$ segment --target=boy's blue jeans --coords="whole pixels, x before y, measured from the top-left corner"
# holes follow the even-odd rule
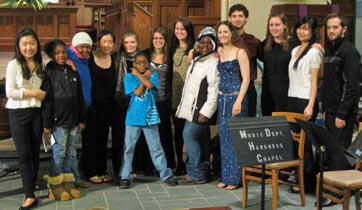
[[[168,178],[173,176],[171,168],[167,168],[167,162],[165,156],[165,154],[160,142],[160,139],[157,125],[152,125],[150,126],[126,126],[125,135],[125,145],[124,156],[121,170],[119,176],[122,179],[127,179],[131,180],[132,164],[135,147],[138,140],[142,130],[145,136],[146,140],[150,153],[153,163],[160,175],[161,180],[165,180]]]
[[[79,174],[77,167],[78,167],[76,152],[76,145],[80,132],[77,131],[77,127],[70,128],[54,127],[52,133],[54,137],[56,142],[53,146],[53,156],[50,162],[49,171],[50,176],[52,177],[60,175],[62,173],[73,173],[76,177],[78,172],[78,176]],[[74,173],[75,168],[77,169],[77,173]]]

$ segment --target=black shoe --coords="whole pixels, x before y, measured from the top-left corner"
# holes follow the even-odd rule
[[[25,206],[22,206],[18,209],[21,210],[29,210],[36,207],[38,205],[39,201],[35,198],[35,199],[32,204],[29,205],[24,207]]]
[[[164,182],[168,185],[170,186],[174,186],[178,185],[178,183],[176,179],[172,177],[167,178]]]
[[[120,181],[120,185],[119,186],[123,189],[129,189],[131,184],[131,181],[127,179],[121,179]]]
[[[114,178],[113,180],[113,184],[116,186],[120,186],[120,179],[118,178]]]
[[[321,207],[327,207],[335,205],[336,203],[328,199],[322,198],[321,203]],[[317,206],[317,202],[315,202],[314,204],[315,208]]]
[[[206,182],[206,180],[205,179],[195,180],[179,179],[178,182],[179,185],[194,185],[205,184]]]

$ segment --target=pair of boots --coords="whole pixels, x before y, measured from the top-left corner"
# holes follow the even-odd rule
[[[52,200],[64,201],[69,200],[72,198],[77,198],[81,197],[81,194],[79,190],[75,187],[74,187],[73,183],[75,179],[73,174],[71,173],[64,173],[57,176],[48,178],[49,198]]]

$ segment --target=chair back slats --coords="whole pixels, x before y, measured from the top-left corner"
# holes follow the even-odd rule
[[[291,131],[293,139],[293,141],[294,141],[298,143],[298,155],[299,159],[303,159],[304,157],[304,151],[305,137],[305,133],[303,129],[300,129],[299,133],[295,132],[292,129]],[[303,114],[291,112],[274,112],[273,111],[272,116],[285,116],[287,120],[288,123],[295,124],[296,126],[300,128],[297,124],[296,119],[307,120],[306,116],[303,115]]]

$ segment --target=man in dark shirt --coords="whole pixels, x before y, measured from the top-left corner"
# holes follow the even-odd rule
[[[359,83],[360,67],[359,63],[360,55],[352,43],[348,41],[348,37],[346,36],[347,28],[347,19],[340,14],[333,13],[326,16],[326,24],[328,40],[325,46],[324,69],[324,75],[322,89],[322,102],[326,125],[332,136],[340,146],[347,148],[350,146],[353,132],[356,115],[358,110],[359,90]]]
[[[254,85],[254,81],[257,77],[257,55],[256,51],[261,42],[258,38],[251,34],[246,34],[244,27],[246,24],[248,19],[249,13],[248,9],[242,4],[236,4],[230,7],[228,15],[229,15],[229,20],[232,24],[237,30],[237,32],[241,39],[248,52],[249,57],[250,69],[250,81],[248,90],[247,94],[248,100],[248,107],[249,117],[255,117],[256,115],[257,93]]]

